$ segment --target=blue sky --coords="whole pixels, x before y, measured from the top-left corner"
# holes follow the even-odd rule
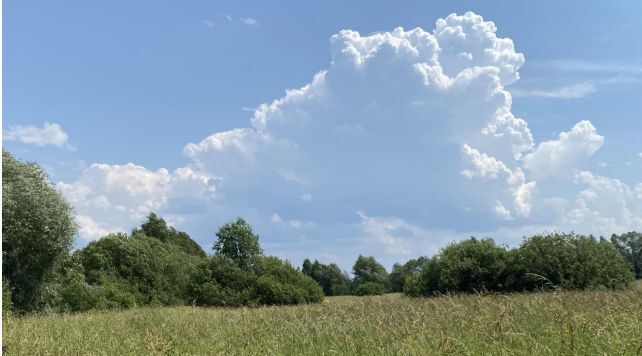
[[[556,229],[602,234],[642,228],[642,146],[638,138],[642,128],[642,22],[642,4],[635,2],[535,2],[519,4],[492,2],[388,2],[374,5],[370,2],[189,2],[159,1],[149,2],[13,1],[4,3],[4,147],[21,158],[41,163],[78,211],[81,230],[78,247],[108,231],[130,230],[148,210],[156,210],[208,248],[217,226],[239,214],[248,218],[260,235],[267,251],[298,263],[305,257],[338,262],[347,270],[359,253],[374,255],[386,264],[436,252],[443,244],[472,235],[490,235],[507,244],[517,244],[524,234]],[[514,46],[492,58],[483,56],[490,46],[502,46],[502,38],[511,39]],[[444,36],[436,36],[436,21],[453,13],[461,15],[446,21]],[[442,54],[432,64],[433,49],[420,49],[434,38]],[[458,75],[462,69],[487,68],[467,79]],[[457,26],[463,26],[465,41],[451,36]],[[417,63],[429,63],[430,74],[420,74]],[[254,112],[261,105],[283,97],[282,101]],[[417,26],[428,35],[408,35]],[[307,90],[284,94],[310,83]],[[464,16],[467,10],[484,17]],[[353,46],[360,55],[345,51]],[[341,30],[358,30],[358,36]],[[405,32],[390,32],[401,26]],[[322,79],[312,80],[322,70]]]

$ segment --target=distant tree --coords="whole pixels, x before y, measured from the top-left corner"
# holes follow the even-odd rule
[[[303,273],[310,276],[312,273],[312,265],[311,261],[307,258],[306,258],[303,263],[302,268],[302,273]]]
[[[154,213],[150,213],[148,216],[146,221],[141,225],[140,229],[133,230],[132,234],[142,233],[150,237],[156,238],[163,242],[173,244],[179,247],[188,254],[202,257],[206,257],[206,254],[198,243],[191,239],[187,233],[180,231],[168,226],[164,219],[160,218]]]
[[[619,235],[613,234],[611,237],[611,241],[622,255],[630,262],[633,271],[638,279],[642,278],[642,232],[629,232]]]
[[[339,266],[333,263],[331,264],[321,264],[316,259],[314,263],[311,263],[309,259],[306,259],[303,264],[302,272],[312,278],[323,288],[324,294],[327,296],[346,295],[350,294],[351,288],[351,280],[347,273],[341,270]]]
[[[241,218],[237,218],[235,221],[222,225],[216,235],[218,238],[213,247],[213,249],[216,253],[227,257],[234,261],[242,267],[246,267],[252,265],[259,257],[263,256],[263,251],[259,244],[259,236],[253,233],[251,226],[247,222]]]
[[[388,287],[390,292],[403,292],[406,280],[412,276],[416,276],[420,272],[423,265],[428,259],[422,256],[416,259],[409,260],[406,264],[402,265],[398,263],[395,263],[389,277]]]
[[[61,193],[54,188],[43,169],[35,163],[27,163],[16,159],[9,153],[3,150],[2,165],[2,223],[3,275],[11,286],[13,306],[19,310],[31,310],[37,308],[42,286],[48,273],[60,259],[68,255],[78,228],[74,222],[74,213],[72,207],[66,202]]]
[[[384,289],[388,279],[388,274],[383,265],[376,261],[374,257],[366,257],[360,255],[355,263],[353,267],[354,280],[353,281],[355,288],[359,288],[359,285],[369,282],[379,284]]]

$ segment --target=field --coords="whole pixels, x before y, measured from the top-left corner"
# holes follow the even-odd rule
[[[317,305],[231,309],[222,308],[210,309],[186,307],[164,308],[148,308],[111,312],[95,312],[73,315],[43,315],[11,318],[3,322],[3,353],[13,355],[189,355],[232,354],[255,355],[286,354],[296,355],[375,354],[418,355],[423,354],[484,355],[642,355],[642,284],[631,290],[619,292],[602,291],[496,295],[445,296],[436,298],[412,299],[397,294],[378,297],[332,297]]]

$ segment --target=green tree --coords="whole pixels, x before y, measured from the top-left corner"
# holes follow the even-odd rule
[[[377,262],[374,257],[371,256],[367,257],[360,255],[355,263],[353,267],[353,272],[354,278],[353,282],[356,290],[362,284],[369,282],[379,284],[384,288],[388,280],[388,274],[384,266]]]
[[[314,263],[311,263],[309,259],[306,259],[303,264],[302,272],[316,281],[323,289],[325,296],[347,295],[350,294],[351,288],[351,280],[347,273],[341,270],[339,266],[333,263],[331,264],[321,264],[316,259]]]
[[[407,262],[403,265],[396,263],[393,266],[393,268],[389,276],[389,280],[388,284],[390,292],[402,292],[408,278],[418,275],[423,265],[428,259],[422,256],[416,259],[412,259]]]
[[[629,232],[619,235],[613,234],[611,237],[611,241],[622,255],[630,262],[633,271],[638,279],[642,278],[642,233],[638,232]]]
[[[234,261],[242,267],[251,266],[259,257],[263,256],[263,251],[259,244],[259,236],[253,233],[251,226],[244,220],[239,217],[234,221],[223,225],[216,234],[218,238],[213,247],[216,254],[224,255]]]
[[[73,209],[49,181],[43,169],[36,164],[23,162],[14,158],[10,153],[3,151],[2,164],[2,217],[3,273],[12,289],[12,301],[17,310],[31,310],[37,307],[43,284],[48,273],[58,261],[69,253],[77,230],[74,220]]]

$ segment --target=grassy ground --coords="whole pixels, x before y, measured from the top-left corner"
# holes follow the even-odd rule
[[[451,296],[425,299],[411,299],[396,294],[377,297],[333,297],[318,305],[245,309],[208,309],[187,307],[167,308],[147,308],[116,312],[97,312],[75,315],[49,315],[12,318],[3,322],[3,345],[9,355],[206,355],[229,354],[264,355],[278,354],[309,355],[354,354],[369,355],[378,354],[415,355],[438,354],[473,355],[642,355],[642,285],[638,284],[634,290],[619,292],[568,292],[540,294]]]

